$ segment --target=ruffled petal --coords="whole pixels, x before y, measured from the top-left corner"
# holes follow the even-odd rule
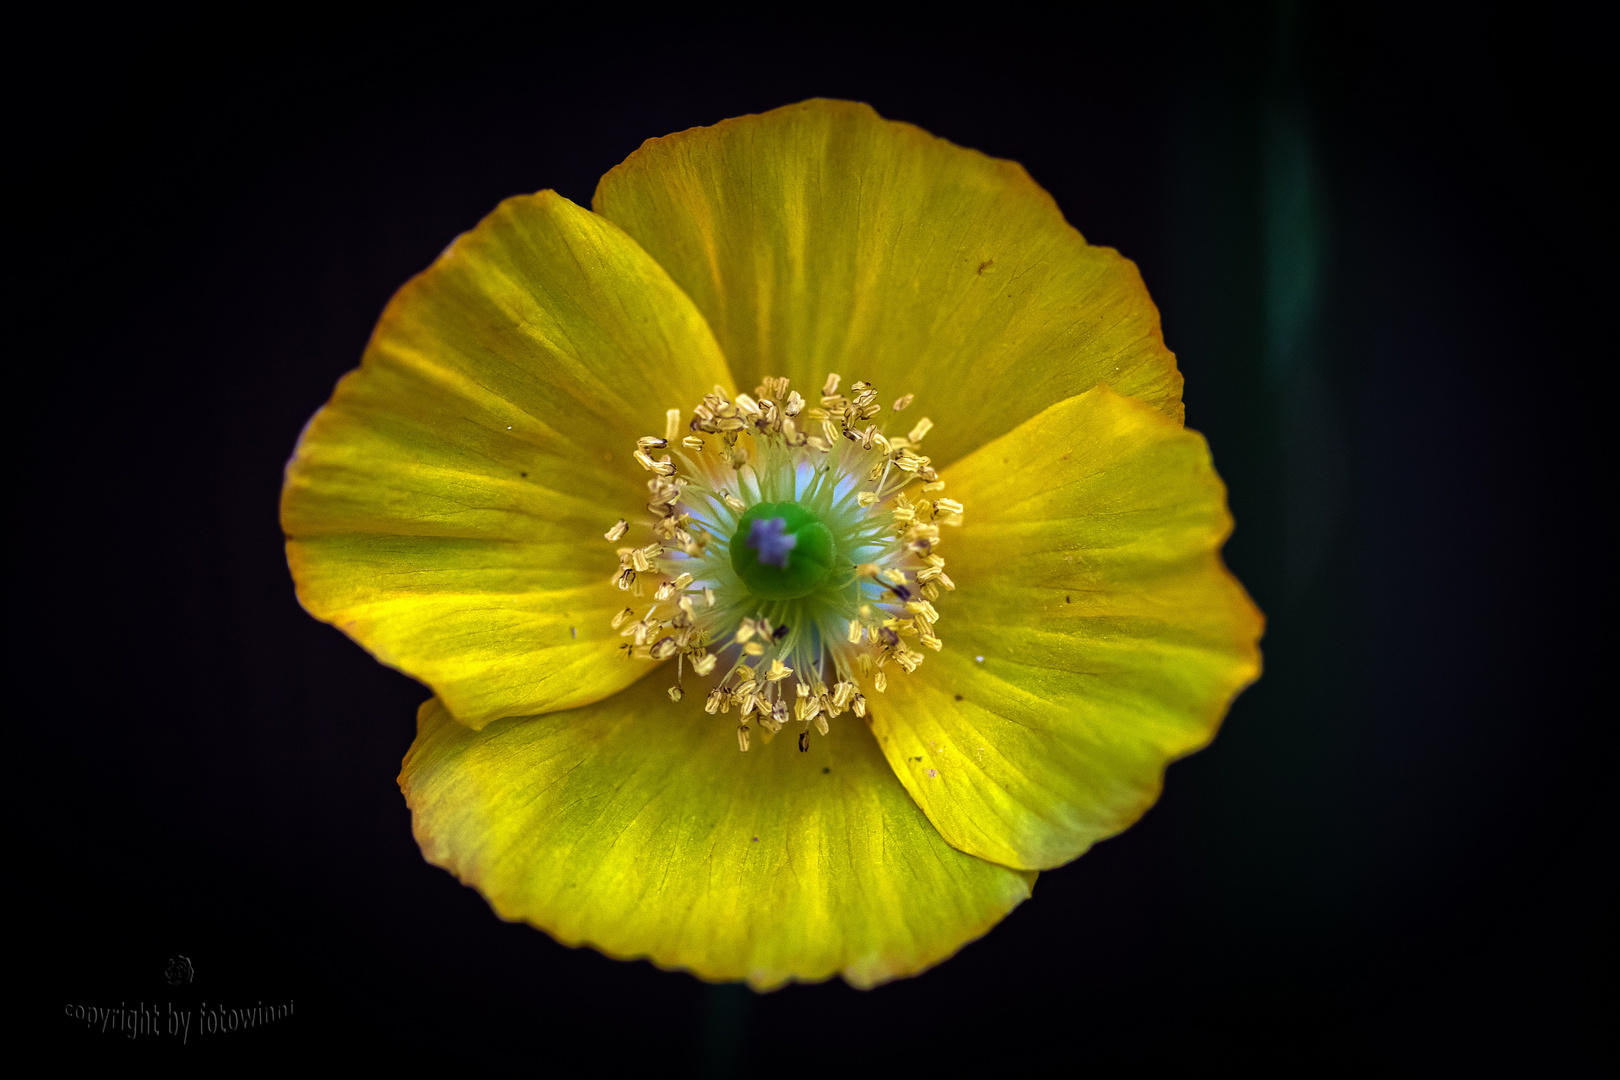
[[[664,409],[696,401],[715,384],[732,385],[723,357],[701,315],[662,269],[617,227],[551,192],[509,199],[396,295],[383,314],[358,370],[349,374],[304,431],[287,471],[281,515],[299,599],[312,614],[341,628],[382,660],[429,684],[460,720],[476,727],[499,717],[573,707],[614,693],[650,669],[614,660],[619,639],[608,623],[624,595],[607,586],[616,561],[604,534],[619,515],[646,505],[645,477],[630,457],[637,435],[664,433]]]
[[[739,753],[734,724],[691,705],[675,708],[651,679],[603,702],[571,712],[497,722],[477,732],[453,722],[436,700],[426,703],[400,779],[424,856],[480,891],[503,918],[530,922],[568,945],[588,944],[616,958],[644,958],[712,980],[746,980],[759,990],[839,975],[860,988],[924,970],[986,931],[1028,895],[1035,875],[994,865],[949,847],[902,790],[864,726],[842,724],[801,754],[791,734]]]
[[[947,492],[969,507],[963,527],[948,531],[942,552],[958,589],[936,601],[945,647],[910,676],[896,676],[872,707],[873,729],[898,777],[942,834],[957,848],[1005,865],[1037,869],[1058,866],[1133,823],[1157,798],[1168,762],[1208,744],[1235,694],[1259,675],[1262,616],[1218,556],[1232,525],[1204,440],[1147,406],[1101,386],[1053,407],[947,470]]]
[[[874,382],[886,396],[917,392],[916,409],[938,423],[926,450],[937,466],[951,462],[1056,402],[1104,381],[1180,420],[1180,375],[1160,333],[1158,316],[1134,265],[1111,249],[1089,246],[1021,166],[952,145],[908,124],[885,121],[865,104],[814,100],[649,141],[601,180],[592,205],[627,231],[666,268],[707,317],[744,389],[768,375],[788,375],[812,399],[829,371]]]

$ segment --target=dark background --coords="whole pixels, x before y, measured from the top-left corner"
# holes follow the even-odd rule
[[[1607,407],[1609,206],[1598,201],[1600,32],[1568,8],[1389,5],[1084,9],[1066,16],[1001,6],[962,22],[886,23],[859,9],[644,24],[403,9],[345,24],[263,8],[227,22],[176,16],[53,30],[13,44],[13,298],[14,668],[13,879],[34,913],[18,923],[27,1025],[64,1060],[390,1063],[408,1068],[566,1073],[570,1057],[661,1074],[1024,1067],[1054,1060],[1073,1070],[1248,1065],[1318,1074],[1514,1062],[1582,1074],[1613,1047],[1595,938],[1616,899],[1599,881],[1608,704],[1595,691],[1610,666],[1599,627],[1613,600]],[[1139,825],[1057,872],[988,937],[928,974],[862,994],[836,982],[760,996],[576,949],[496,918],[478,895],[420,859],[395,779],[424,691],[297,607],[275,518],[282,466],[302,425],[357,358],[387,297],[506,195],[550,186],[587,205],[596,179],[646,138],[818,95],[854,98],[962,144],[1023,162],[1085,235],[1138,261],[1186,377],[1187,424],[1208,435],[1238,523],[1226,558],[1268,616],[1265,677],[1238,700],[1213,747],[1171,768],[1164,797]],[[291,1001],[294,1020],[189,1045],[92,1032],[63,1018],[63,1005]],[[172,989],[162,969],[178,953],[194,960],[196,982]]]

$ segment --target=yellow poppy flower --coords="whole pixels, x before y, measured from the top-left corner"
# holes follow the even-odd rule
[[[818,100],[649,141],[601,180],[590,212],[551,192],[509,199],[398,293],[383,314],[361,362],[307,427],[289,464],[281,509],[289,561],[303,606],[432,689],[400,778],[424,855],[482,892],[502,918],[528,921],[564,942],[763,989],[838,975],[862,988],[928,968],[987,930],[1029,895],[1036,876],[1129,826],[1156,798],[1167,762],[1207,744],[1234,695],[1257,676],[1261,616],[1219,559],[1231,522],[1203,438],[1182,427],[1181,380],[1135,266],[1110,249],[1089,246],[1021,167],[957,147],[857,104]]]

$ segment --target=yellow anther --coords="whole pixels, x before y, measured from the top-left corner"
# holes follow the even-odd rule
[[[683,446],[687,449],[695,451],[701,451],[705,449],[705,443],[701,436],[691,435],[685,437],[681,440]]]
[[[626,535],[629,529],[629,524],[626,519],[620,518],[604,535],[608,541],[617,541]]]
[[[673,476],[677,470],[676,466],[671,464],[667,454],[660,460],[655,461],[645,451],[638,449],[633,456],[644,468],[661,476]]]
[[[910,611],[927,619],[929,623],[937,622],[939,617],[937,612],[928,601],[908,601],[905,606]]]
[[[878,502],[880,497],[877,492],[867,491],[863,491],[857,494],[857,502],[860,507],[869,507]]]
[[[706,676],[710,674],[716,665],[718,657],[711,653],[704,653],[692,659],[692,665],[694,672],[701,676]]]
[[[647,451],[666,448],[669,443],[668,439],[648,436],[638,439],[637,445],[640,450]]]
[[[780,657],[772,660],[770,667],[766,675],[767,682],[778,682],[793,674],[793,669],[784,664]]]
[[[850,619],[848,626],[848,641],[852,644],[859,644],[862,636],[862,625],[858,619]]]
[[[880,667],[874,675],[874,687],[876,691],[881,693],[886,691],[887,683],[887,677],[885,672]]]
[[[675,702],[681,701],[684,696],[684,690],[681,685],[677,684],[668,688],[668,694],[671,700]]]
[[[932,419],[925,417],[919,420],[909,431],[907,437],[912,444],[918,444],[934,426]]]
[[[750,730],[746,724],[739,727],[737,735],[740,751],[745,752],[749,751],[750,737]]]
[[[750,656],[762,656],[765,651],[765,647],[762,643],[755,641],[751,641],[743,646],[743,652]]]
[[[679,435],[681,424],[681,411],[677,409],[668,409],[666,415],[665,436],[667,440],[672,441]]]
[[[897,412],[902,411],[912,403],[915,397],[914,394],[909,393],[902,396],[895,401],[893,405],[893,410]]]
[[[747,507],[745,503],[740,499],[728,493],[724,493],[723,498],[727,505],[740,512],[746,511]]]
[[[830,373],[827,377],[823,387],[822,393],[825,395],[836,395],[840,380],[840,375],[836,373]]]

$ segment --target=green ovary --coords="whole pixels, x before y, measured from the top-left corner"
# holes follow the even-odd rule
[[[743,584],[756,597],[767,600],[787,600],[801,598],[817,590],[827,581],[834,563],[836,546],[830,531],[812,512],[793,502],[759,503],[742,514],[729,546],[731,564]]]

